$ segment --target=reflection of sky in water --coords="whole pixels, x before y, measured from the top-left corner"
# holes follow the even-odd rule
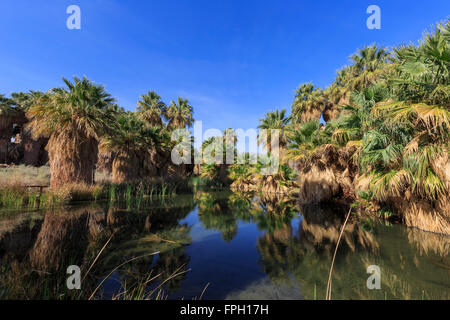
[[[299,287],[295,285],[278,285],[272,284],[263,271],[260,263],[260,256],[257,249],[257,240],[264,232],[259,230],[255,223],[237,220],[238,231],[234,238],[228,242],[222,239],[220,230],[205,229],[198,216],[198,208],[196,208],[185,218],[180,220],[180,224],[186,224],[192,227],[190,234],[193,242],[188,248],[188,253],[191,257],[188,277],[183,283],[183,289],[176,292],[171,293],[170,297],[174,299],[196,297],[209,282],[209,285],[204,298],[213,299],[224,299],[228,298],[245,299],[297,299],[301,297]],[[291,220],[292,234],[298,233],[298,229],[302,218],[299,216]]]

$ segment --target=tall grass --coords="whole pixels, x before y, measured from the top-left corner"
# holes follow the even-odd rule
[[[29,188],[21,186],[3,186],[0,190],[0,208],[15,209],[30,209],[30,210],[42,208],[50,208],[56,205],[62,204],[66,202],[66,200],[62,194],[58,192],[52,192],[46,191],[42,193],[34,188]]]
[[[161,180],[155,180],[153,181],[143,181],[135,183],[126,183],[120,184],[106,183],[94,185],[76,184],[68,184],[56,189],[45,188],[41,194],[37,188],[30,188],[25,185],[19,184],[0,184],[0,208],[17,209],[25,208],[30,209],[48,208],[53,206],[83,201],[94,201],[125,202],[128,207],[136,206],[140,207],[154,199],[158,199],[163,200],[168,197],[176,195],[178,191],[189,191],[188,181],[169,182]]]

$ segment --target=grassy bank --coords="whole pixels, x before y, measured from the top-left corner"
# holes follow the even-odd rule
[[[111,180],[109,175],[102,172],[98,174],[95,185],[90,185],[79,183],[67,184],[58,188],[42,188],[42,193],[38,186],[48,186],[50,177],[49,168],[44,166],[38,168],[23,166],[4,168],[0,170],[0,208],[11,209],[19,209],[24,208],[31,209],[48,208],[57,205],[67,204],[80,201],[122,201],[139,206],[147,201],[158,198],[174,195],[178,192],[184,192],[188,190],[192,187],[187,178],[176,182],[170,181],[166,181],[161,178],[154,178],[132,183],[115,184],[110,182]]]

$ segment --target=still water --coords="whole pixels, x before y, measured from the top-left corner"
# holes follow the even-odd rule
[[[301,206],[289,199],[225,192],[206,192],[198,191],[192,194],[153,200],[145,204],[134,202],[119,204],[88,204],[44,211],[1,214],[0,219],[0,299],[63,299],[68,297],[85,299],[91,296],[98,299],[131,298],[139,296],[125,294],[142,283],[152,298],[183,299],[324,299],[330,264],[346,211],[338,206]],[[333,272],[332,299],[450,299],[450,238],[384,222],[352,217],[347,226],[342,238]],[[82,289],[77,297],[66,289],[66,267],[73,264],[79,265],[83,273]],[[373,264],[380,268],[381,289],[369,290],[366,283],[369,275],[366,268]]]

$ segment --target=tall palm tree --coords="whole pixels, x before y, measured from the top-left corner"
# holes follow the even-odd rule
[[[367,163],[376,164],[383,158],[383,164],[376,166],[377,169],[373,176],[376,195],[383,199],[392,194],[399,195],[409,187],[417,196],[433,201],[448,195],[450,184],[447,176],[437,163],[438,159],[444,158],[448,155],[450,132],[450,44],[449,40],[450,26],[450,20],[446,25],[440,24],[431,32],[426,34],[418,46],[411,45],[401,47],[395,50],[396,77],[388,82],[395,98],[376,104],[372,112],[374,116],[382,116],[386,121],[380,133],[369,135],[367,145]],[[383,148],[375,148],[381,144]],[[385,150],[380,155],[379,150]],[[386,161],[392,159],[396,161]]]
[[[0,162],[4,162],[7,163],[9,158],[8,151],[8,144],[9,144],[12,132],[12,124],[13,120],[17,113],[17,110],[13,107],[11,99],[7,98],[2,94],[0,94]]]
[[[0,94],[0,112],[5,112],[6,110],[11,108],[11,103],[12,103],[11,99],[7,98],[6,98],[4,94]]]
[[[343,105],[348,103],[349,94],[351,93],[352,88],[348,87],[348,83],[351,78],[352,70],[352,66],[346,66],[339,70],[338,69],[335,79],[331,85],[324,90],[324,94],[326,98],[327,102],[325,107],[325,111],[331,107],[336,109],[337,106]],[[325,120],[328,121],[328,119]]]
[[[5,95],[1,94],[0,95],[0,130],[5,130],[8,125],[9,125],[11,120],[16,117],[20,114],[22,110],[15,103],[14,99],[5,97]]]
[[[22,117],[21,122],[16,122],[18,126],[20,134],[21,147],[23,150],[23,157],[21,162],[25,164],[25,165],[38,166],[42,165],[48,161],[48,157],[47,153],[43,151],[48,141],[48,137],[41,137],[38,139],[32,139],[31,129],[23,126],[29,121],[26,117],[26,113],[34,101],[35,101],[44,95],[44,92],[31,90],[28,92],[15,92],[11,94],[12,100],[17,110],[19,110]]]
[[[11,94],[11,101],[12,99],[14,105],[19,109],[25,113],[35,100],[43,96],[44,94],[43,92],[39,91],[30,90],[29,92],[15,92]]]
[[[313,120],[318,120],[323,109],[325,104],[325,98],[323,93],[320,89],[316,87],[311,83],[307,83],[299,86],[296,93],[292,107],[292,118],[297,122],[305,122]]]
[[[228,128],[223,131],[223,142],[224,148],[223,146],[224,154],[224,164],[233,164],[237,155],[236,145],[238,140],[237,135],[234,129],[230,128]]]
[[[120,115],[117,120],[118,124],[118,128],[111,134],[105,136],[100,143],[100,148],[106,150],[115,152],[115,156],[112,165],[113,182],[118,183],[128,182],[143,179],[157,172],[150,160],[149,151],[158,146],[159,148],[163,143],[163,137],[161,133],[162,129],[158,127],[151,127],[147,125],[134,114],[129,112]]]
[[[359,51],[350,57],[352,64],[339,70],[334,82],[328,88],[323,91],[327,101],[324,111],[324,117],[325,121],[336,119],[340,113],[339,107],[350,103],[351,95],[353,91],[362,91],[376,82],[387,78],[392,72],[393,64],[388,62],[392,59],[390,52],[383,48],[379,48],[375,45],[371,45],[358,50]]]
[[[47,148],[49,152],[51,175],[51,187],[57,187],[67,183],[85,183],[90,184],[94,183],[94,171],[97,160],[99,139],[104,133],[109,132],[116,122],[115,115],[111,107],[115,100],[106,92],[103,86],[94,84],[86,78],[81,79],[74,77],[73,83],[63,77],[66,88],[55,88],[33,101],[27,112],[27,116],[30,120],[28,125],[32,130],[34,137],[46,136],[50,137]]]
[[[7,130],[7,126],[8,127],[10,122],[9,119],[15,115],[17,111],[17,110],[13,108],[13,102],[11,99],[7,98],[2,94],[0,94],[0,136],[3,136],[5,132],[3,131]]]
[[[334,130],[332,134],[333,142],[339,145],[344,145],[348,143],[355,145],[360,145],[364,134],[369,130],[381,124],[379,118],[375,117],[371,114],[372,108],[375,104],[388,98],[388,90],[384,86],[378,85],[372,85],[360,91],[354,91],[351,95],[349,104],[343,105],[341,108],[342,112],[339,118],[329,124]]]
[[[390,54],[385,47],[380,48],[375,45],[371,45],[358,50],[358,52],[350,57],[353,64],[350,70],[349,77],[347,79],[347,85],[353,90],[361,90],[378,80],[387,71],[388,61]]]
[[[140,100],[138,101],[137,116],[141,119],[146,121],[152,126],[157,126],[162,127],[163,125],[162,118],[166,116],[167,108],[164,102],[162,101],[160,96],[154,91],[149,91],[148,93],[140,96]]]
[[[329,142],[329,137],[321,130],[321,126],[318,120],[314,120],[312,121],[303,123],[301,126],[293,128],[288,132],[287,158],[295,160],[307,160],[316,150],[320,146]]]
[[[286,127],[290,121],[292,117],[286,115],[286,109],[282,109],[281,111],[277,110],[273,112],[266,113],[264,118],[260,119],[259,118],[260,124],[257,128],[265,131],[258,133],[258,144],[263,144],[266,148],[267,152],[270,153],[271,152],[272,130],[279,130],[279,145],[280,149],[284,148],[287,143],[285,132]]]
[[[193,116],[193,107],[190,105],[188,100],[178,96],[177,102],[171,101],[168,108],[165,116],[168,123],[168,127],[172,129],[176,129],[188,127],[192,126],[194,121]]]

